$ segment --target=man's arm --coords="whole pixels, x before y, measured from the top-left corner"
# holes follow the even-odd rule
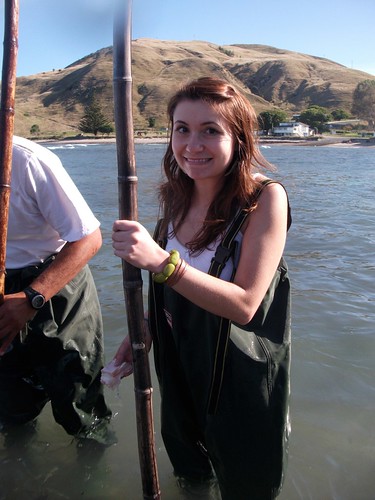
[[[47,301],[49,300],[71,280],[75,277],[78,273],[90,260],[98,251],[102,244],[102,238],[100,228],[76,242],[67,242],[51,264],[37,277],[30,284],[31,287],[43,295]],[[7,347],[15,337],[35,315],[36,311],[31,306],[24,291],[4,296],[4,303],[0,307],[0,356],[4,353]]]
[[[102,244],[102,238],[100,228],[78,241],[72,242],[67,242],[63,248],[56,257],[54,261],[37,277],[33,281],[30,286],[45,296],[46,300],[50,299],[72,279],[77,275],[80,270],[84,267],[98,251]]]

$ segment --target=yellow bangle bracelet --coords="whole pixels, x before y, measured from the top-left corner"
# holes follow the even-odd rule
[[[153,273],[152,276],[153,281],[160,284],[166,282],[170,276],[172,276],[180,259],[180,255],[178,251],[176,250],[171,250],[168,262],[161,273]]]

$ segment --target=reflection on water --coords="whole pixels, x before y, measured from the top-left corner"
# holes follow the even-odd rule
[[[292,431],[288,473],[280,500],[321,499],[369,500],[375,498],[375,436],[373,418],[375,407],[374,359],[375,355],[374,320],[374,220],[375,150],[369,148],[349,149],[274,146],[262,152],[280,168],[277,175],[287,187],[293,211],[293,223],[286,250],[293,288]],[[112,424],[118,443],[108,448],[88,442],[79,444],[55,424],[48,406],[35,425],[0,436],[0,500],[47,499],[137,500],[142,498],[136,431],[133,382],[131,378],[121,382],[119,394],[105,390],[114,414]],[[117,171],[114,145],[82,147],[71,146],[55,150],[102,223],[104,246],[91,263],[101,302],[106,335],[106,358],[110,360],[127,331],[120,262],[111,254],[111,225],[117,216]],[[137,167],[139,178],[139,218],[151,231],[157,215],[156,186],[160,177],[160,162],[165,146],[137,146]],[[159,396],[151,358],[156,445],[162,499],[173,500],[180,498],[160,436]],[[147,275],[143,294],[147,295]]]

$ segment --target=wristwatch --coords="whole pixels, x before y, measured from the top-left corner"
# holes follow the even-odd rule
[[[23,290],[30,304],[34,309],[38,310],[42,308],[46,302],[44,295],[43,295],[35,290],[31,287],[27,287]]]

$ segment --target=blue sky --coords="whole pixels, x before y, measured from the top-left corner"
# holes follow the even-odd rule
[[[362,70],[375,76],[375,0],[315,0],[311,1],[281,0],[214,0],[133,0],[132,38],[150,38],[181,41],[202,40],[222,45],[241,43],[250,44],[262,44],[327,58],[351,68]],[[87,55],[113,43],[113,5],[115,0],[20,0],[19,45],[17,67],[17,76],[25,76],[62,68]],[[4,20],[4,0],[0,0],[0,37],[3,42]]]

